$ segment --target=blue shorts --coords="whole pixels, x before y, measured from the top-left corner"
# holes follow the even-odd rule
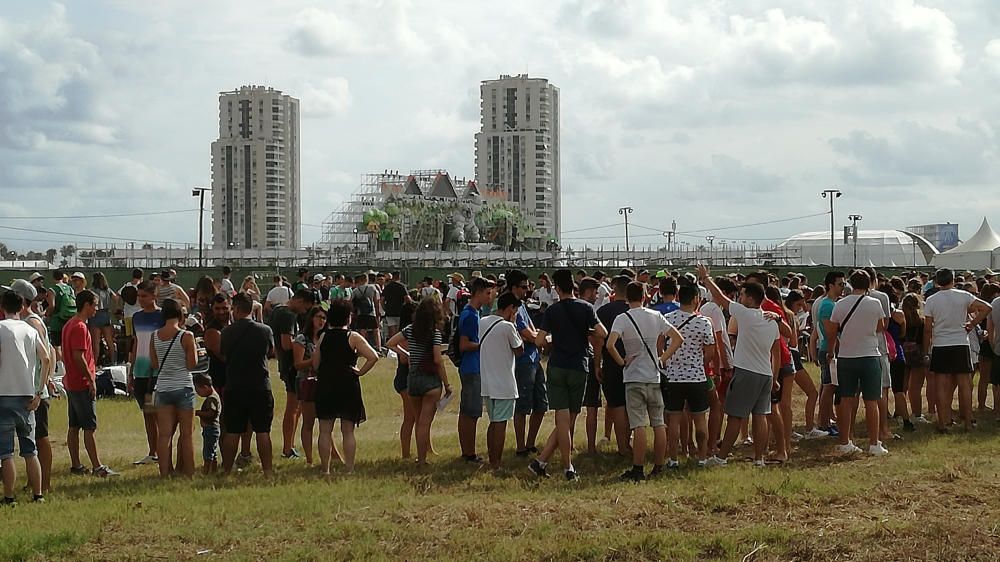
[[[527,415],[535,413],[545,413],[548,409],[548,395],[544,370],[540,363],[516,363],[515,368],[515,376],[518,392],[515,411],[516,415]]]
[[[15,436],[18,443],[18,448],[22,457],[32,457],[38,454],[32,434],[32,425],[30,421],[28,408],[31,398],[23,396],[5,396],[0,398],[0,460],[6,460],[14,457]]]
[[[483,397],[483,401],[489,418],[490,423],[505,422],[511,420],[514,414],[515,404],[516,399],[495,399]]]
[[[220,427],[216,426],[206,426],[202,428],[203,444],[203,459],[207,462],[215,461],[218,458],[216,453],[221,431]]]
[[[477,419],[482,416],[483,408],[483,402],[481,392],[481,378],[480,373],[460,373],[461,386],[460,403],[459,413],[464,416]]]
[[[97,311],[95,316],[87,321],[88,328],[102,328],[111,326],[111,315],[109,310],[106,309],[102,309]]]
[[[175,390],[165,391],[156,391],[154,397],[154,406],[161,407],[173,406],[180,410],[193,410],[195,405],[195,392],[193,388],[188,387]]]

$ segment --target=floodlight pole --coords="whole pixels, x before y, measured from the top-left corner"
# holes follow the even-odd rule
[[[203,260],[203,226],[204,222],[203,219],[204,209],[205,191],[211,191],[211,188],[201,187],[194,187],[192,190],[192,196],[199,197],[199,226],[198,233],[199,239],[198,262],[199,269],[204,267]]]
[[[853,256],[854,258],[854,268],[857,268],[858,264],[857,257],[857,247],[858,239],[857,222],[863,219],[862,215],[857,214],[852,214],[848,217],[852,222],[852,233],[854,240]]]
[[[835,238],[834,231],[834,226],[835,222],[834,215],[834,200],[842,195],[841,191],[834,189],[828,189],[821,192],[822,197],[829,199],[830,207],[830,266],[831,268],[835,267],[835,259],[834,242]]]
[[[625,243],[626,247],[626,253],[629,254],[629,244],[628,221],[628,215],[633,212],[633,208],[626,206],[618,209],[619,214],[623,216],[624,220]]]

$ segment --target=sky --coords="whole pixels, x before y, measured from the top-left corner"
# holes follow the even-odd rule
[[[98,1],[5,3],[0,20],[0,242],[17,249],[146,241],[197,242],[197,202],[190,188],[210,185],[210,143],[218,137],[218,92],[249,84],[271,85],[301,100],[302,241],[318,241],[322,220],[358,187],[361,174],[389,169],[445,168],[461,178],[474,176],[474,135],[479,129],[479,82],[507,73],[546,77],[561,91],[563,245],[575,247],[621,244],[619,207],[632,206],[632,244],[664,244],[662,233],[676,219],[680,242],[704,243],[704,235],[769,244],[796,233],[830,228],[822,189],[838,188],[837,228],[851,212],[863,215],[861,228],[900,228],[915,224],[958,222],[962,238],[972,235],[985,215],[1000,222],[1000,96],[1000,3],[987,0],[786,0],[625,0],[481,1],[403,0],[295,1]],[[206,212],[206,241],[212,228]]]

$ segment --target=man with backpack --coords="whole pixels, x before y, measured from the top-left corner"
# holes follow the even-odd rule
[[[62,328],[77,312],[74,289],[65,282],[65,275],[62,270],[57,269],[53,273],[54,285],[46,291],[46,298],[47,306],[45,312],[48,322],[49,340],[55,351],[57,368],[57,372],[62,371],[62,366],[58,364],[63,361],[62,352]]]
[[[368,274],[362,273],[355,276],[355,288],[350,295],[354,311],[354,329],[363,335],[375,349],[380,349],[379,327],[377,311],[379,295],[374,285],[369,282]]]
[[[461,392],[458,425],[459,441],[463,459],[469,462],[482,463],[483,459],[476,454],[476,435],[478,419],[482,416],[483,403],[481,390],[480,361],[479,349],[480,345],[480,308],[485,304],[492,301],[492,291],[495,286],[493,281],[481,277],[473,280],[471,296],[468,302],[461,311],[455,332],[459,357],[458,365],[461,382]]]

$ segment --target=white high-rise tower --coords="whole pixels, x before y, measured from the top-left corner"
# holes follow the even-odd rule
[[[529,78],[527,73],[515,76],[503,75],[497,80],[489,80],[481,82],[481,130],[476,136],[476,177],[479,190],[504,191],[507,200],[518,205],[529,221],[546,239],[560,240],[561,226],[560,177],[559,89],[543,78]]]
[[[260,86],[243,86],[238,90],[219,93],[219,139],[212,143],[212,196],[213,244],[216,249],[239,248],[299,248],[301,244],[300,157],[299,148],[299,100],[272,88]]]

